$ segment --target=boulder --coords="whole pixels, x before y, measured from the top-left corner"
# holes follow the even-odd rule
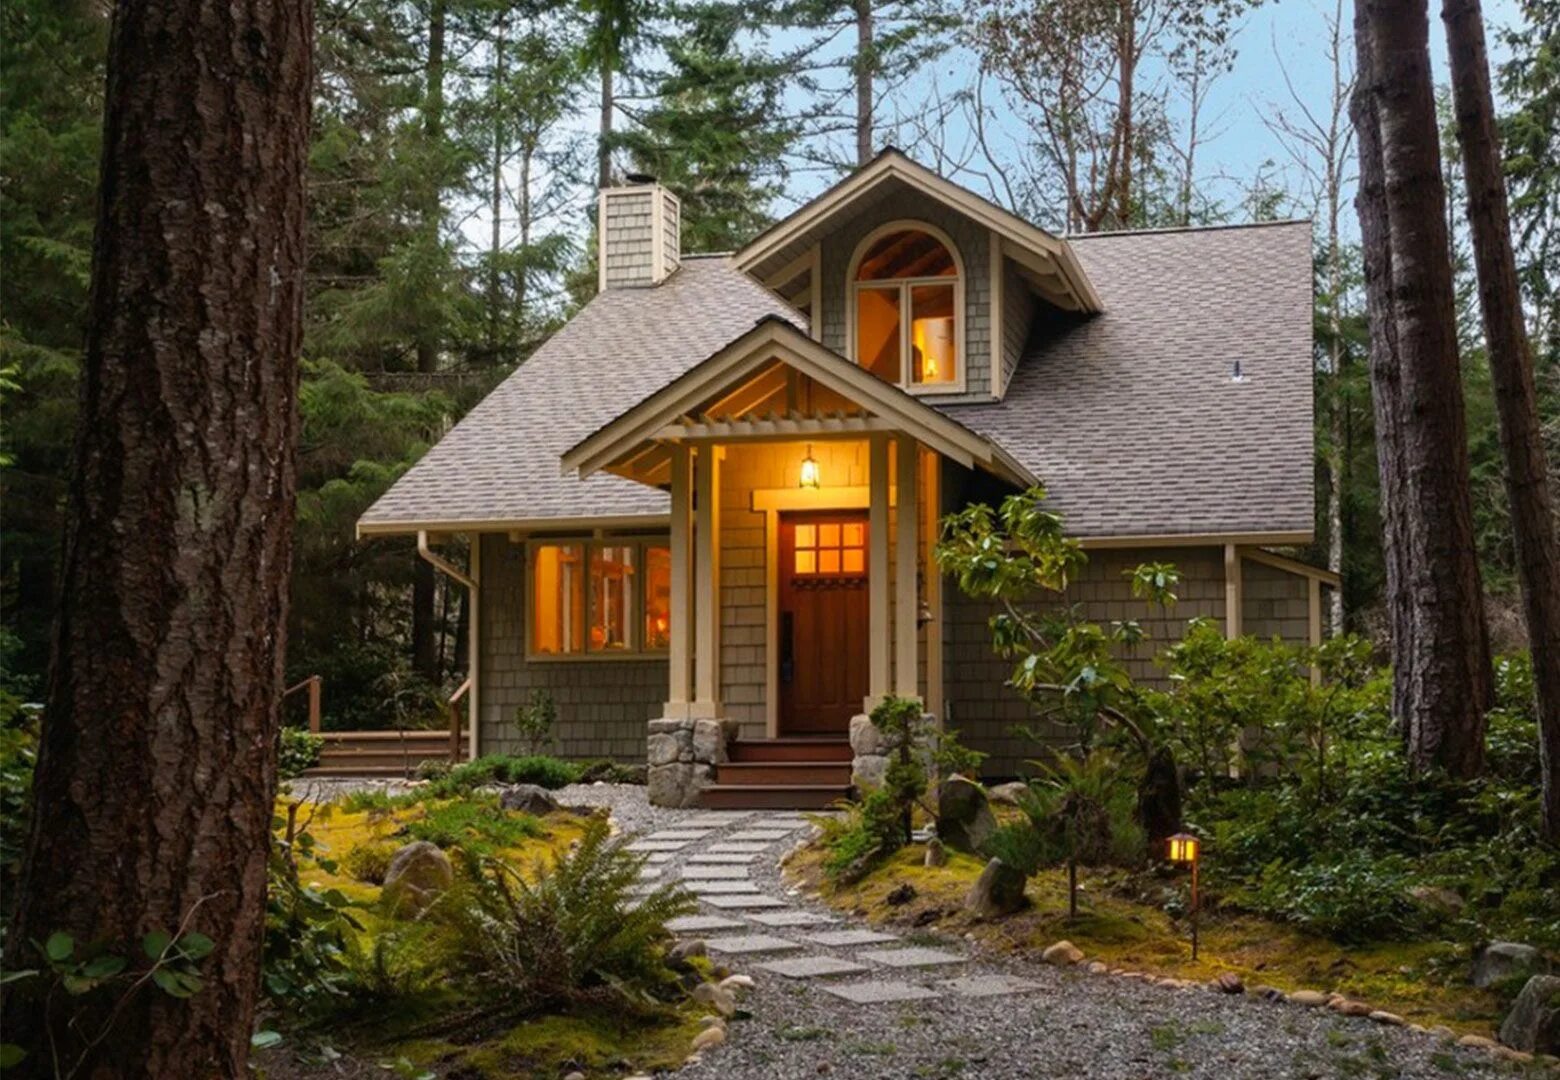
[[[1271,1002],[1280,1003],[1288,1000],[1288,994],[1271,985],[1260,984],[1249,989],[1250,995]]]
[[[1024,895],[1027,877],[1019,870],[993,857],[988,863],[966,896],[964,907],[978,918],[993,918],[1013,913],[1024,907],[1027,902]]]
[[[1016,806],[1029,789],[1028,784],[1022,781],[1014,781],[990,787],[987,792],[989,799],[993,802]]]
[[[701,983],[694,987],[691,997],[697,1002],[711,1006],[722,1016],[729,1017],[735,1012],[736,1001],[733,993],[710,983]]]
[[[1384,1010],[1376,1010],[1368,1013],[1368,1018],[1375,1022],[1389,1026],[1403,1027],[1407,1025],[1406,1019],[1400,1015]]]
[[[1538,949],[1525,944],[1510,942],[1493,942],[1475,951],[1471,977],[1473,985],[1477,987],[1488,987],[1497,982],[1516,976],[1528,976],[1548,973],[1548,966],[1543,955]]]
[[[727,733],[725,725],[718,719],[700,719],[695,721],[692,734],[692,745],[693,759],[700,762],[717,764],[724,763],[727,759]]]
[[[909,883],[902,883],[894,888],[885,896],[884,901],[888,906],[896,907],[906,905],[917,897],[917,890]]]
[[[1560,1054],[1560,977],[1536,974],[1527,981],[1502,1025],[1499,1034],[1500,1042],[1518,1051],[1549,1054]]]
[[[650,767],[661,766],[676,763],[679,759],[682,746],[678,735],[674,733],[652,733],[647,738],[647,762]]]
[[[883,785],[889,764],[889,757],[882,755],[859,755],[852,760],[852,782],[858,790],[869,790]]]
[[[927,841],[923,860],[924,866],[931,868],[940,867],[946,865],[947,861],[946,851],[941,841],[934,837]]]
[[[540,816],[559,810],[559,805],[547,790],[535,784],[516,784],[507,787],[500,793],[499,802],[502,809]]]
[[[851,718],[849,729],[850,744],[855,757],[884,756],[888,753],[888,742],[885,736],[876,726],[868,715],[858,714]]]
[[[708,950],[705,941],[698,939],[688,939],[675,944],[667,951],[667,963],[672,966],[685,966],[690,958],[707,956]]]
[[[1226,972],[1219,975],[1213,982],[1214,988],[1224,993],[1234,995],[1243,994],[1245,990],[1244,982],[1238,974],[1231,972]]]
[[[719,1045],[725,1041],[726,1033],[723,1027],[712,1026],[701,1031],[692,1039],[691,1048],[695,1052]]]
[[[687,807],[696,804],[702,785],[702,778],[707,775],[709,767],[678,762],[655,766],[648,770],[647,783],[647,798],[651,805],[667,807]]]
[[[453,867],[444,852],[428,841],[416,841],[402,847],[392,859],[386,873],[381,895],[382,902],[391,913],[399,917],[410,917],[419,914],[454,883]]]
[[[969,853],[979,853],[997,826],[985,794],[979,785],[965,778],[956,776],[939,783],[937,794],[937,835],[946,846]]]
[[[1084,958],[1083,952],[1067,940],[1061,940],[1047,947],[1041,954],[1041,958],[1044,962],[1059,966],[1068,966],[1080,963]]]
[[[1433,915],[1449,917],[1458,915],[1466,905],[1464,898],[1454,890],[1448,887],[1424,884],[1409,887],[1406,891],[1406,895],[1417,907]]]

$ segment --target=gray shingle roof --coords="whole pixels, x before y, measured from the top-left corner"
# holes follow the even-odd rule
[[[1065,514],[1069,530],[1081,536],[1281,532],[1309,533],[1313,528],[1312,277],[1310,225],[1303,222],[1228,228],[1069,237],[1080,262],[1105,301],[1106,312],[1058,333],[1035,335],[1001,403],[943,407],[945,411],[1002,445],[1047,484],[1055,507]],[[1240,360],[1244,382],[1230,379],[1234,361]]]
[[[598,295],[468,414],[361,517],[364,530],[417,523],[440,527],[594,517],[608,518],[664,515],[670,511],[665,493],[603,472],[582,480],[562,474],[559,457],[570,446],[749,329],[763,316],[778,315],[805,327],[805,319],[722,257],[685,259],[681,268],[659,287],[615,289]]]

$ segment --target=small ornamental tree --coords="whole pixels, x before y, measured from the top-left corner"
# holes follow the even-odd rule
[[[1045,508],[1046,490],[1038,486],[1006,498],[997,509],[978,503],[946,518],[935,557],[968,597],[994,602],[999,609],[990,621],[995,651],[1015,664],[1008,684],[1028,699],[1040,717],[1069,724],[1076,736],[1076,752],[1086,756],[1104,736],[1120,735],[1135,749],[1143,767],[1138,786],[1138,815],[1152,852],[1181,824],[1181,790],[1173,753],[1162,738],[1143,692],[1132,680],[1121,657],[1144,638],[1140,623],[1124,619],[1104,625],[1085,619],[1080,607],[1062,602],[1062,593],[1088,560],[1079,543],[1064,534],[1062,516]],[[1129,571],[1132,594],[1153,609],[1166,610],[1174,604],[1179,574],[1170,564],[1145,563]]]

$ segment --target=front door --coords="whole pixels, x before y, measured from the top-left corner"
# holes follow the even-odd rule
[[[868,635],[867,516],[865,512],[782,514],[778,547],[780,735],[848,735],[850,717],[860,712],[868,689]]]

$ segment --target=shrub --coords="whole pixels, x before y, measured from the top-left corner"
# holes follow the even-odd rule
[[[1295,865],[1279,863],[1267,868],[1254,895],[1255,903],[1266,912],[1346,943],[1407,936],[1416,926],[1416,912],[1409,899],[1408,888],[1412,882],[1408,861],[1401,856],[1359,851],[1327,854],[1308,863]]]
[[[634,891],[644,858],[626,850],[623,839],[612,837],[606,821],[592,818],[578,846],[550,867],[540,860],[524,871],[493,860],[485,862],[474,882],[437,909],[452,927],[458,967],[488,1001],[518,1015],[544,1008],[596,1002],[638,1009],[674,997],[679,982],[665,963],[666,920],[694,910],[694,900],[678,886],[664,886],[640,897]]]
[[[0,689],[0,899],[0,910],[9,911],[24,850],[29,818],[30,793],[38,746],[38,712],[24,708],[16,698]]]
[[[425,795],[422,791],[415,790],[393,795],[380,788],[358,789],[348,793],[341,799],[339,804],[344,811],[350,813],[368,812],[378,814],[384,814],[419,803]]]
[[[901,806],[887,786],[869,791],[856,802],[843,804],[839,817],[817,817],[813,819],[822,829],[820,842],[826,852],[822,867],[830,877],[842,883],[849,883],[859,879],[906,843]]]
[[[302,728],[284,726],[281,730],[278,763],[278,777],[284,780],[296,778],[306,770],[319,763],[325,739]]]
[[[440,798],[468,792],[485,785],[499,783],[528,783],[555,790],[578,781],[581,770],[577,764],[546,756],[530,756],[488,755],[452,768],[447,775],[431,782],[428,790]]]
[[[338,1002],[345,995],[346,953],[351,936],[364,928],[353,915],[354,904],[337,889],[320,889],[301,883],[297,860],[308,858],[331,873],[336,864],[317,853],[312,835],[298,821],[298,803],[292,803],[287,817],[274,818],[272,848],[268,864],[268,885],[263,948],[262,985],[267,997],[300,1012],[318,1011]]]
[[[374,885],[382,885],[392,860],[399,849],[393,842],[371,842],[355,846],[343,856],[341,862],[343,870],[355,880]]]
[[[424,818],[407,823],[407,831],[412,838],[433,843],[441,848],[462,848],[476,855],[486,855],[499,848],[513,847],[524,839],[546,835],[538,819],[529,815],[507,811],[500,807],[496,798],[479,799],[467,798],[427,804]]]
[[[520,743],[526,754],[532,756],[540,754],[551,738],[553,728],[557,718],[556,703],[545,689],[535,688],[530,693],[527,703],[517,707],[514,714],[514,726]]]

